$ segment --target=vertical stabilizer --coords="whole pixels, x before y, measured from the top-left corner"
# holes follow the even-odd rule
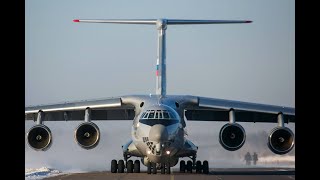
[[[166,33],[167,25],[180,25],[203,24],[219,24],[242,23],[250,23],[253,21],[243,20],[198,20],[176,19],[75,19],[74,22],[98,23],[105,23],[128,24],[133,24],[152,25],[156,25],[158,32],[158,48],[157,53],[156,76],[156,94],[164,96],[166,95]]]

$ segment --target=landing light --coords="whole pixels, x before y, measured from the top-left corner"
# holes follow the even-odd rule
[[[166,151],[166,154],[169,155],[170,153],[170,151]]]
[[[149,150],[148,149],[147,154],[151,154],[151,151]]]

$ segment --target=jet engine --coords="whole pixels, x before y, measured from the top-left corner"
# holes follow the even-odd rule
[[[268,137],[268,146],[271,151],[277,154],[285,154],[292,150],[292,149],[294,146],[294,135],[293,133],[289,128],[285,127],[274,127],[276,128],[272,129]]]
[[[31,128],[30,129],[27,134],[27,139],[28,145],[32,148],[36,150],[42,150],[42,151],[46,150],[50,147],[52,140],[52,135],[50,129],[46,126],[42,124],[37,124],[39,125],[36,125]]]
[[[97,125],[91,122],[83,122],[85,123],[81,123],[75,130],[74,136],[75,140],[82,148],[87,149],[91,149],[97,146],[99,142],[100,136],[100,131]]]
[[[220,143],[226,150],[233,151],[237,150],[241,148],[245,142],[246,136],[244,128],[239,124],[235,123],[226,123],[221,129],[219,135],[219,141]]]

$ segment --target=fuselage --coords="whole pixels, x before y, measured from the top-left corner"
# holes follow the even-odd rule
[[[133,121],[131,134],[132,138],[132,142],[128,144],[125,148],[131,156],[135,156],[142,157],[145,162],[163,163],[169,160],[174,164],[177,162],[182,153],[186,153],[187,149],[185,147],[187,141],[185,132],[186,124],[183,113],[185,104],[190,100],[182,99],[178,96],[137,96],[139,102],[144,102],[138,105],[139,108],[136,108],[136,115]],[[127,100],[131,103],[136,101],[136,98]],[[133,144],[135,148],[131,148]]]
[[[132,139],[135,145],[142,155],[148,158],[152,162],[160,162],[165,161],[168,157],[173,156],[183,147],[185,141],[184,136],[184,130],[181,123],[181,118],[175,110],[169,106],[162,104],[158,104],[152,106],[146,107],[138,116],[134,121],[132,128]]]

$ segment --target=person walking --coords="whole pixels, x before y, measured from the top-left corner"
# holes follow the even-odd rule
[[[258,160],[258,156],[256,152],[254,152],[252,159],[253,159],[253,163],[255,166]]]
[[[251,162],[252,158],[250,153],[248,152],[247,152],[244,159],[246,161],[246,165],[251,165]]]

